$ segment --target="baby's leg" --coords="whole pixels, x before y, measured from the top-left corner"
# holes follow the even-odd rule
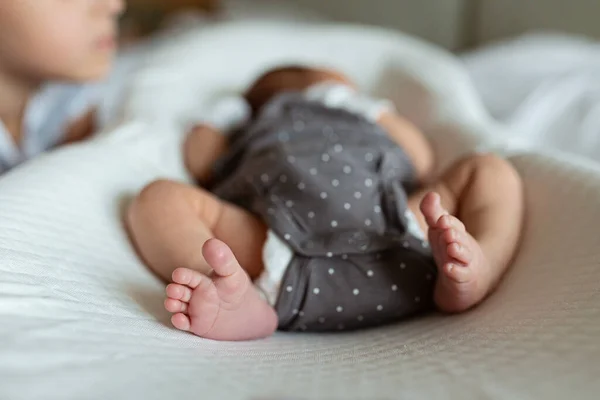
[[[241,340],[269,336],[277,328],[277,318],[275,312],[262,298],[252,284],[250,276],[255,277],[262,271],[262,250],[266,237],[266,228],[258,219],[244,210],[221,201],[208,192],[179,183],[167,181],[157,181],[146,187],[134,201],[129,209],[127,224],[133,241],[143,260],[163,279],[174,281],[167,288],[166,309],[173,313],[172,322],[175,327],[206,338],[221,340]],[[238,264],[239,259],[245,270]],[[229,243],[230,248],[222,242]]]
[[[428,178],[434,166],[434,159],[433,150],[431,145],[421,131],[409,121],[396,113],[386,112],[380,116],[378,123],[388,134],[391,140],[403,149],[410,159],[415,169],[417,181],[422,182]]]
[[[429,239],[440,274],[437,283],[435,294],[435,302],[441,310],[449,312],[461,312],[478,304],[495,288],[515,254],[522,227],[524,206],[521,179],[509,163],[492,155],[475,155],[462,160],[449,169],[439,182],[410,198],[410,206],[429,233]]]
[[[205,190],[173,181],[159,180],[147,185],[134,200],[129,208],[126,222],[134,243],[140,255],[153,271],[168,282],[174,270],[179,267],[190,268],[205,274],[210,272],[211,268],[204,258],[202,252],[202,246],[208,239],[215,237],[226,242],[252,279],[258,277],[262,269],[262,247],[266,240],[266,226],[253,215],[240,208],[222,201]]]
[[[207,125],[197,125],[187,135],[184,145],[184,160],[186,168],[195,179],[200,183],[206,183],[210,178],[212,166],[226,150],[228,141],[225,135],[217,129]]]

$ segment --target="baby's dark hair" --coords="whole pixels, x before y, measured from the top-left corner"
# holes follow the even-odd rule
[[[350,80],[342,74],[332,70],[318,68],[299,65],[285,65],[270,70],[262,74],[252,85],[245,95],[245,98],[249,105],[252,111],[254,117],[266,103],[275,95],[284,91],[300,91],[305,89],[316,83],[329,80],[342,82],[347,84],[351,84]]]

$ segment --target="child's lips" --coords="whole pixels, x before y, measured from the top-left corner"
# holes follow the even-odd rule
[[[100,49],[104,49],[108,50],[112,49],[116,47],[116,35],[112,34],[111,35],[107,35],[101,38],[97,41],[97,45]]]

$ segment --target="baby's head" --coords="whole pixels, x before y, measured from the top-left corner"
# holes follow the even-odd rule
[[[0,0],[0,68],[27,81],[39,81],[54,80],[77,81],[94,80],[103,77],[108,71],[116,50],[117,30],[117,18],[123,8],[123,0]]]
[[[245,95],[246,100],[250,106],[254,116],[271,98],[278,94],[287,91],[301,91],[321,82],[336,82],[347,85],[353,86],[352,82],[344,75],[334,70],[296,66],[283,66],[266,72],[255,81]]]

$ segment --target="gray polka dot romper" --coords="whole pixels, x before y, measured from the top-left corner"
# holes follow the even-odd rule
[[[231,150],[218,164],[210,190],[221,198],[245,208],[262,218],[274,233],[292,249],[294,255],[285,273],[275,308],[278,314],[280,331],[324,331],[357,329],[393,322],[431,309],[436,267],[427,243],[409,230],[412,215],[407,209],[407,194],[414,177],[414,170],[407,156],[379,127],[362,116],[307,100],[299,93],[286,93],[271,100],[251,123],[232,135]]]

